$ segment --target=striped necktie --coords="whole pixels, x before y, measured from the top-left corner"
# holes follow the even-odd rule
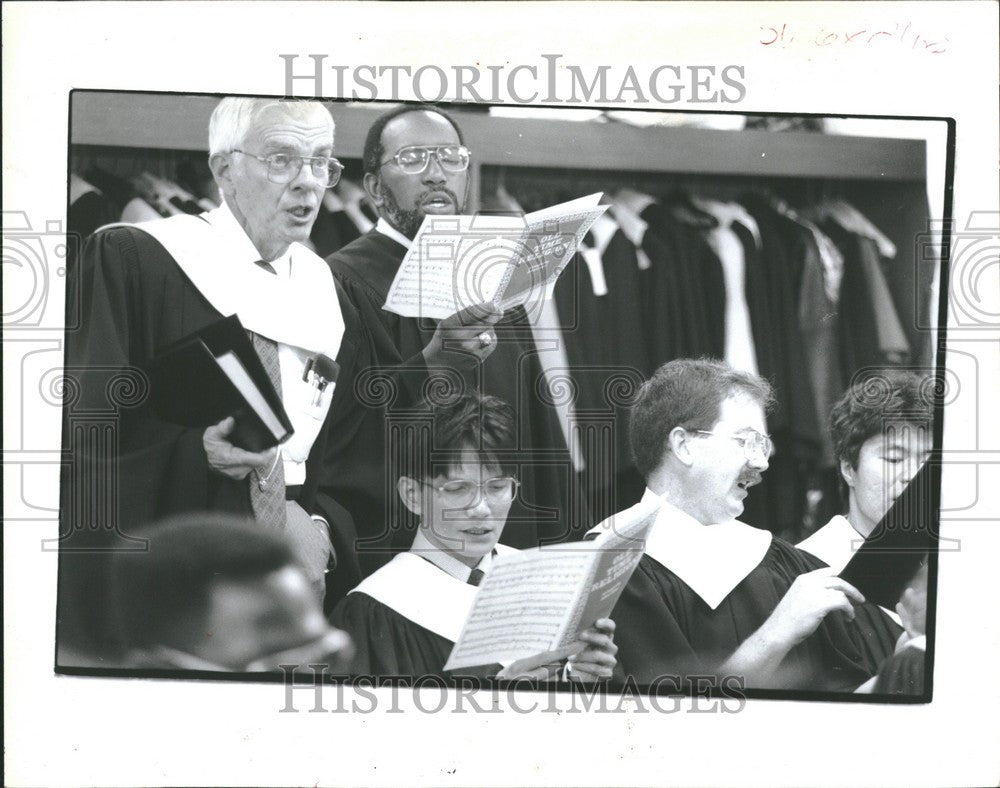
[[[266,526],[278,529],[284,529],[286,522],[285,497],[286,493],[284,472],[280,446],[278,446],[276,462],[270,470],[262,475],[258,469],[252,472],[248,478],[251,504],[255,519]],[[280,398],[282,392],[280,368],[277,343],[273,340],[250,331],[253,345],[276,391]],[[276,271],[270,263],[260,260],[255,263],[270,273],[276,275]]]

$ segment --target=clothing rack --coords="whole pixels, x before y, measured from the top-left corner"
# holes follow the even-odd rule
[[[642,128],[601,122],[500,118],[456,105],[446,108],[454,114],[473,150],[475,166],[489,165],[539,168],[565,166],[571,162],[597,170],[732,175],[923,183],[926,171],[925,146],[921,140],[835,136],[800,131],[774,132],[759,130],[736,131],[655,126]],[[167,150],[206,150],[208,119],[219,99],[213,96],[85,91],[75,91],[72,95],[70,144],[152,148]],[[328,102],[336,123],[336,153],[339,158],[360,158],[368,128],[385,109],[382,105]]]
[[[469,171],[471,211],[502,185],[529,211],[589,193],[628,187],[659,198],[679,190],[728,202],[749,191],[770,191],[798,209],[828,198],[843,197],[852,203],[891,239],[899,251],[890,273],[902,294],[919,292],[922,261],[916,261],[913,239],[927,227],[926,152],[923,140],[837,136],[809,131],[721,130],[659,126],[635,127],[617,123],[492,117],[485,112],[458,105],[449,107],[474,155]],[[72,95],[70,140],[71,165],[94,164],[123,177],[146,170],[169,178],[183,157],[206,154],[208,120],[218,97],[76,91]],[[367,129],[386,108],[376,104],[328,102],[336,123],[335,155],[346,165],[345,178],[361,182],[360,161]],[[913,325],[907,325],[914,348],[919,341],[932,348],[921,305]]]

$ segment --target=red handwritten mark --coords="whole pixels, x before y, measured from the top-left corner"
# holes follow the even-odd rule
[[[783,23],[780,33],[776,28],[772,27],[765,28],[761,25],[761,30],[768,29],[774,34],[774,38],[770,41],[760,41],[761,44],[766,46],[774,43],[780,39],[783,40],[786,29],[787,23]]]
[[[874,31],[865,37],[870,32],[866,28],[837,32],[824,27],[817,32],[811,42],[814,46],[827,47],[837,43],[861,45],[874,45],[877,39],[883,45],[886,38],[897,39],[899,44],[905,45],[913,24],[909,21],[902,29],[897,21],[890,32],[888,29]],[[759,43],[764,46],[770,46],[780,42],[786,46],[794,43],[795,37],[788,28],[787,23],[783,23],[780,28],[773,26],[758,26],[762,33]],[[947,37],[939,40],[933,40],[915,31],[912,37],[911,50],[933,54],[945,53],[951,40]],[[917,47],[922,44],[922,49]]]

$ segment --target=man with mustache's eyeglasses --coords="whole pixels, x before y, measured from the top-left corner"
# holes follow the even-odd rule
[[[892,654],[900,629],[821,561],[765,531],[739,522],[748,493],[768,468],[774,445],[767,435],[765,413],[773,398],[768,382],[713,359],[679,359],[663,365],[641,389],[630,415],[630,440],[637,467],[647,480],[644,500],[660,497],[664,502],[646,543],[645,553],[614,610],[621,668],[641,685],[653,685],[664,676],[680,676],[682,684],[698,675],[717,681],[736,675],[745,686],[852,692],[874,674],[882,660]]]

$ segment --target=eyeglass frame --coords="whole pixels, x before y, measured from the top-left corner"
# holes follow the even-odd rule
[[[391,162],[396,164],[405,174],[414,175],[420,175],[428,169],[432,156],[436,160],[443,171],[451,173],[458,173],[467,171],[471,163],[472,152],[466,145],[460,143],[456,144],[426,145],[411,145],[403,146],[387,159],[379,163],[379,168]],[[399,162],[400,155],[406,150],[425,150],[428,154],[422,169],[412,172],[407,172]],[[465,166],[457,170],[448,169],[441,160],[439,151],[444,148],[455,148],[466,151],[466,161]]]
[[[333,188],[339,183],[345,167],[336,157],[310,156],[302,156],[278,152],[266,155],[255,154],[235,148],[230,152],[237,153],[253,158],[265,164],[268,180],[278,185],[285,185],[295,180],[299,175],[306,162],[310,162],[310,169],[314,178],[319,178],[313,167],[314,162],[327,161],[327,172],[331,174],[330,165],[334,164],[339,168],[335,178],[330,174],[324,188],[329,189]],[[289,160],[289,164],[292,165],[294,174],[286,181],[275,181],[272,172],[272,158],[285,155]],[[294,166],[298,160],[298,167]]]
[[[514,476],[496,476],[477,482],[465,479],[453,479],[437,485],[425,479],[418,480],[421,485],[428,487],[446,498],[451,494],[444,489],[445,485],[456,482],[473,485],[478,494],[467,503],[454,505],[466,508],[475,504],[484,499],[493,500],[497,502],[509,500],[513,502],[522,483]],[[491,498],[484,490],[486,484],[499,480],[504,480],[513,483],[513,490],[509,499],[499,499]]]
[[[768,435],[752,430],[745,434],[733,433],[728,434],[702,430],[692,430],[697,434],[710,435],[729,438],[739,442],[743,450],[745,459],[749,461],[753,460],[757,455],[751,453],[750,444],[751,436],[756,436],[764,442],[762,449],[766,446],[766,451],[763,450],[759,452],[765,460],[769,460],[773,455],[775,447],[773,439]]]

